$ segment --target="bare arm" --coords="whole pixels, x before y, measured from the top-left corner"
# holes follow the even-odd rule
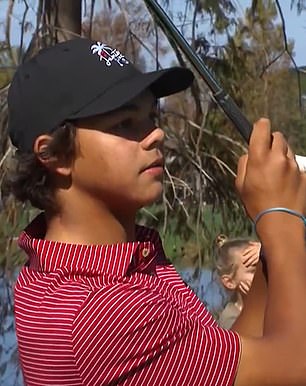
[[[231,329],[239,333],[240,335],[254,337],[262,337],[263,333],[264,314],[265,310],[266,303],[267,287],[266,281],[262,271],[262,265],[260,261],[257,265],[256,272],[252,284],[251,288],[247,296],[244,296],[243,299],[244,306],[241,313],[233,325]]]
[[[261,218],[257,227],[257,233],[265,251],[269,279],[267,287],[267,297],[263,327],[263,334],[261,338],[247,338],[248,332],[242,325],[241,330],[242,351],[241,360],[236,379],[236,385],[261,385],[306,385],[306,302],[305,298],[306,290],[306,276],[305,229],[303,222],[297,217],[282,213],[270,213]],[[255,125],[251,139],[248,157],[242,158],[239,164],[237,182],[237,186],[249,216],[253,218],[262,210],[273,207],[286,207],[301,213],[305,213],[306,191],[306,176],[300,173],[292,155],[288,151],[287,145],[280,133],[274,134],[272,142],[269,124],[268,120],[261,120]],[[235,328],[239,329],[239,323]]]

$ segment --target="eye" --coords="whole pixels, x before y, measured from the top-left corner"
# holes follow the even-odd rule
[[[133,123],[133,120],[129,118],[124,120],[119,124],[123,127],[131,127]]]
[[[117,133],[119,134],[123,132],[127,129],[131,127],[133,123],[132,119],[124,119],[115,125],[111,127],[109,131],[112,133],[116,134]]]

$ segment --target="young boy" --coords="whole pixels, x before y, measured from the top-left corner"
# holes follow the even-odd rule
[[[258,222],[257,231],[266,252],[269,276],[268,297],[263,327],[261,317],[264,294],[260,286],[261,275],[254,279],[254,293],[239,320],[235,332],[220,329],[204,306],[184,284],[164,255],[160,239],[156,231],[134,225],[138,209],[155,201],[162,194],[164,133],[154,122],[156,99],[186,89],[194,79],[190,71],[178,68],[142,74],[117,50],[102,43],[79,38],[44,50],[17,70],[9,92],[9,130],[12,141],[18,150],[12,187],[18,199],[27,200],[43,211],[21,235],[19,243],[28,255],[27,263],[21,272],[15,287],[16,328],[21,362],[26,386],[156,385],[306,385],[306,306],[304,298],[306,291],[306,260],[304,244],[304,223],[295,215],[274,212],[262,216]],[[271,135],[268,120],[261,120],[255,125],[248,157],[241,158],[238,170],[237,185],[251,219],[266,208],[283,206],[304,214],[306,183],[280,134]],[[259,311],[258,322],[254,323],[252,308]],[[257,330],[263,331],[260,338],[254,336]]]

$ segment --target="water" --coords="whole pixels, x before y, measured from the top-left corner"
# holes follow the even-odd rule
[[[12,291],[13,279],[10,279],[4,276],[0,276],[0,327],[1,331],[0,342],[0,386],[23,386],[22,374],[18,364],[18,354],[16,341],[15,328],[13,314],[13,295]]]
[[[180,272],[180,274],[183,279],[193,290],[205,305],[210,312],[215,316],[217,316],[227,303],[228,299],[228,295],[226,291],[220,285],[216,275],[213,271],[209,270],[202,270],[198,272],[193,269],[194,268],[184,269],[185,270]]]
[[[18,364],[18,354],[14,324],[13,309],[13,298],[12,287],[14,278],[10,279],[2,276],[0,279],[0,326],[1,330],[0,345],[0,386],[24,386],[21,371]],[[197,272],[191,269],[185,269],[180,273],[183,279],[194,291],[207,307],[212,314],[216,316],[225,305],[227,298],[226,294],[219,284],[213,272],[208,270],[204,270]]]

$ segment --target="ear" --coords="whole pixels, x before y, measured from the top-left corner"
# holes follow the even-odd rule
[[[52,136],[44,134],[36,138],[34,145],[34,152],[36,155],[39,162],[43,164],[48,170],[54,173],[64,176],[70,176],[72,169],[72,163],[67,161],[64,157],[60,157],[50,154],[49,149],[50,144],[52,141]]]
[[[235,290],[237,288],[237,284],[236,283],[230,275],[225,274],[221,276],[220,279],[224,287],[228,289],[229,290]]]

